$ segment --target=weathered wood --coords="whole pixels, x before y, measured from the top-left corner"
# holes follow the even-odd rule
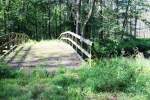
[[[3,54],[0,58],[1,59],[2,59],[8,55],[14,50],[16,50],[14,49],[18,47],[16,46],[14,46],[11,48],[10,49],[8,52],[3,53]]]
[[[72,47],[68,44],[62,41],[55,40],[52,40],[48,41],[44,41],[38,42],[34,44],[28,43],[30,44],[24,44],[17,47],[19,48],[16,48],[15,52],[11,52],[10,54],[5,57],[4,56],[4,61],[8,63],[11,67],[24,68],[35,68],[35,67],[40,65],[41,66],[46,66],[44,67],[50,69],[56,68],[56,69],[62,66],[69,68],[79,68],[80,65],[84,62],[83,60]]]
[[[3,51],[0,47],[0,54],[4,53],[3,52]]]
[[[69,31],[62,33],[61,34],[59,38],[59,39],[63,40],[67,40],[65,41],[69,42],[69,44],[76,47],[75,50],[76,48],[76,52],[78,48],[82,53],[82,57],[83,55],[83,54],[87,56],[87,57],[91,59],[92,56],[91,51],[92,44],[93,44],[90,40],[86,39],[79,35]],[[85,50],[83,47],[83,43],[85,43],[87,45],[88,49],[89,50]]]

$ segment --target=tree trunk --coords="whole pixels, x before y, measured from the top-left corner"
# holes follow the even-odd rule
[[[100,13],[101,17],[100,15],[101,26],[101,29],[103,29],[103,0],[100,0],[100,8],[101,8]],[[99,34],[99,40],[102,39],[103,41],[104,37],[104,31],[102,30]]]
[[[116,12],[117,24],[119,24],[119,14],[118,16],[119,12],[119,2],[120,1],[116,0]]]
[[[55,8],[55,36],[56,38],[58,34],[57,27],[58,27],[57,22],[57,10]]]
[[[132,0],[129,0],[128,3],[128,5],[126,7],[125,18],[124,17],[123,28],[127,27],[126,26],[128,21],[128,16],[129,8],[131,1]]]
[[[61,7],[62,9],[61,4],[61,0],[59,0],[59,1],[60,8],[59,6],[60,10],[59,14],[60,12],[59,21],[60,26],[59,29],[60,34],[62,30],[62,25],[61,27],[62,23],[62,17],[61,19],[62,15],[61,17],[62,14],[61,10],[62,12]]]
[[[4,8],[4,33],[7,34],[7,23],[6,14],[6,10]]]
[[[76,0],[76,7],[77,5],[76,10],[76,34],[80,34],[80,12],[81,4],[81,0]]]
[[[137,15],[135,15],[134,37],[136,38],[136,33],[137,33],[137,21],[138,21],[138,16]],[[135,11],[138,12],[136,11],[136,7],[135,7]],[[136,13],[136,14],[138,14]]]
[[[125,17],[123,23],[123,29],[125,30],[126,27],[128,23],[128,15],[129,9],[131,2],[131,0],[129,0],[127,6],[126,5]],[[122,34],[121,39],[123,39],[124,34]]]
[[[37,14],[37,9],[35,5],[36,12],[35,13],[36,18],[35,21],[36,19],[35,24],[36,25],[35,28],[36,28],[35,31],[35,38],[38,39],[37,35],[38,37],[38,21],[37,17],[38,19]]]
[[[48,11],[48,33],[50,37],[51,38],[52,38],[51,33],[51,27],[50,23],[51,17],[50,4],[50,0],[49,0]]]
[[[84,32],[87,25],[87,24],[91,18],[93,14],[95,4],[96,0],[92,0],[91,3],[91,5],[92,3],[91,8],[88,14],[87,18],[83,24],[82,31],[81,32],[81,36],[82,34],[83,38],[85,33]]]

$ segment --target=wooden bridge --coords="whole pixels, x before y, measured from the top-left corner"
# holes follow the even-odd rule
[[[28,67],[32,68],[36,66],[42,66],[50,68],[54,68],[54,69],[61,66],[72,67],[77,67],[81,65],[84,60],[83,57],[91,59],[91,50],[92,42],[86,39],[85,39],[78,35],[72,32],[68,32],[61,33],[60,37],[56,40],[43,41],[39,42],[31,41],[27,35],[22,33],[11,33],[0,37],[0,49],[1,59],[6,62],[11,66],[17,68],[24,67],[28,68]]]

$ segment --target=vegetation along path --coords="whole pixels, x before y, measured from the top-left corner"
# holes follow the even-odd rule
[[[47,67],[53,69],[54,69],[61,66],[75,67],[80,66],[81,62],[82,64],[82,59],[76,52],[69,44],[63,42],[63,41],[56,40],[52,40],[50,41],[32,42],[31,42],[24,44],[20,45],[15,51],[11,53],[4,59],[10,66],[17,67],[22,67],[27,68],[32,67],[32,68],[39,65],[41,66]]]

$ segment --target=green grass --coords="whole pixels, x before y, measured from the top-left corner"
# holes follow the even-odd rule
[[[55,73],[48,73],[45,69],[41,68],[37,68],[35,69],[30,73],[28,73],[23,70],[14,70],[8,67],[6,64],[2,63],[0,65],[0,74],[1,78],[0,83],[0,99],[5,100],[82,100],[87,99],[106,100],[117,97],[118,99],[119,100],[149,100],[150,96],[150,63],[148,60],[142,59],[133,59],[127,58],[129,59],[123,58],[111,58],[113,59],[108,59],[96,60],[92,62],[92,67],[87,66],[89,65],[83,65],[82,69],[74,70],[62,68],[60,69]],[[145,67],[144,62],[148,64]]]

